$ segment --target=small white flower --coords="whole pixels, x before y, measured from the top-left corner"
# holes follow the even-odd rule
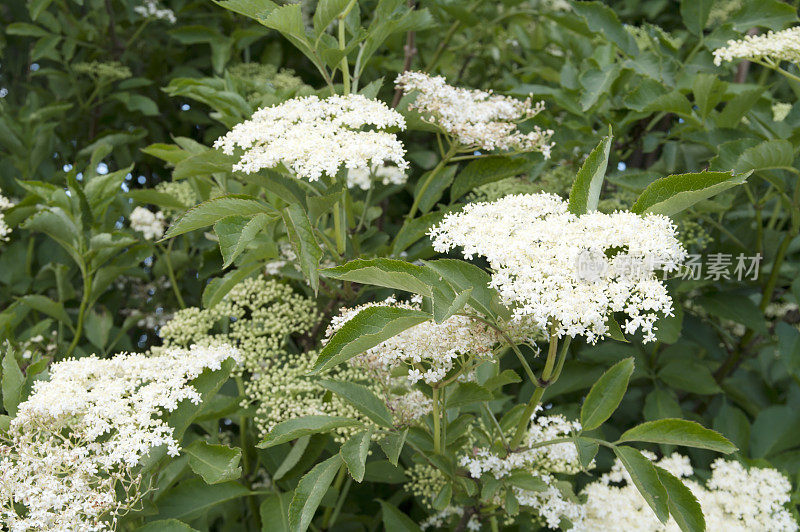
[[[172,10],[167,8],[160,8],[158,0],[142,0],[142,4],[138,6],[134,7],[134,12],[141,15],[142,17],[160,20],[165,20],[172,24],[177,22],[176,16]]]
[[[380,101],[368,99],[362,95],[353,94],[344,96],[336,95],[323,99],[313,96],[295,98],[274,106],[260,109],[248,120],[235,126],[230,132],[216,141],[214,147],[232,156],[238,148],[244,151],[234,170],[252,173],[264,168],[274,168],[282,164],[297,176],[312,181],[318,180],[323,173],[333,178],[342,166],[349,170],[366,170],[390,160],[401,171],[408,168],[403,146],[394,133],[383,131],[389,128],[405,129],[405,120],[401,115]],[[375,130],[363,130],[369,125]]]
[[[130,213],[130,224],[132,229],[142,233],[145,238],[149,240],[158,239],[162,237],[166,226],[166,222],[163,214],[159,211],[155,213],[144,207],[137,207]]]

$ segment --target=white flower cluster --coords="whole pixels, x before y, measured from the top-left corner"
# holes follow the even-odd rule
[[[264,168],[274,168],[281,164],[298,176],[315,182],[323,173],[334,177],[342,165],[349,170],[366,169],[392,161],[401,171],[408,168],[403,146],[394,133],[383,131],[388,128],[405,129],[405,118],[382,102],[366,98],[362,95],[353,94],[344,96],[336,95],[323,99],[313,96],[295,98],[274,106],[259,109],[250,119],[237,125],[229,132],[215,142],[214,147],[232,156],[238,147],[244,150],[239,162],[233,166],[234,170],[252,173]],[[361,130],[366,126],[373,126],[376,130]]]
[[[407,176],[405,172],[396,166],[388,165],[382,165],[369,168],[355,168],[348,171],[347,184],[348,188],[359,188],[363,190],[369,190],[372,185],[373,179],[378,180],[384,185],[401,185],[407,182]]]
[[[570,442],[535,447],[535,445],[569,435],[581,429],[580,422],[570,421],[561,415],[534,417],[525,441],[525,449],[502,456],[486,448],[474,448],[471,456],[462,456],[458,464],[467,468],[471,477],[477,479],[488,473],[500,480],[516,471],[526,471],[545,482],[549,487],[543,491],[532,491],[514,487],[514,493],[520,505],[530,507],[548,528],[557,529],[562,519],[566,518],[573,522],[581,521],[583,511],[580,505],[566,497],[557,484],[554,474],[559,473],[574,474],[582,469],[574,443]],[[497,504],[504,504],[504,497],[497,495]]]
[[[160,8],[158,0],[142,0],[142,4],[138,6],[134,7],[134,12],[146,18],[151,18],[161,20],[165,20],[172,24],[177,22],[176,16],[172,10],[167,8]]]
[[[776,470],[767,468],[745,468],[740,462],[717,459],[711,466],[712,474],[704,486],[687,478],[695,474],[687,457],[674,453],[669,457],[662,458],[657,464],[681,479],[698,499],[709,531],[746,532],[752,531],[793,532],[798,530],[798,524],[786,506],[791,497],[791,483]],[[634,485],[618,459],[610,472],[601,476],[599,480],[586,486],[582,493],[586,498],[584,519],[573,528],[577,532],[626,532],[632,530],[647,530],[657,532],[677,532],[681,529],[672,518],[665,524],[660,523]]]
[[[194,347],[188,350],[173,350],[156,357],[139,354],[122,354],[109,359],[99,359],[95,356],[62,361],[51,366],[49,381],[35,381],[32,396],[21,404],[0,447],[0,521],[12,530],[104,530],[112,527],[114,517],[126,511],[138,502],[140,478],[132,470],[153,448],[164,445],[172,457],[179,453],[179,444],[173,437],[173,430],[162,417],[164,412],[174,411],[184,399],[198,404],[202,397],[190,383],[206,369],[217,370],[226,359],[239,357],[235,349],[222,346],[217,348]],[[117,501],[116,492],[118,488],[126,495]]]
[[[793,104],[786,102],[776,102],[772,104],[773,122],[780,122],[784,121],[792,109]]]
[[[672,301],[664,284],[657,278],[656,268],[667,272],[677,270],[687,254],[676,236],[676,227],[667,216],[650,214],[642,216],[624,210],[608,214],[592,212],[579,216],[569,213],[565,201],[553,194],[508,195],[496,202],[467,204],[462,212],[449,214],[429,232],[435,250],[443,253],[460,246],[467,260],[478,254],[485,257],[494,271],[491,283],[499,292],[506,305],[513,306],[515,317],[528,317],[544,330],[551,326],[559,336],[584,335],[590,343],[608,334],[607,318],[613,312],[623,312],[629,316],[623,327],[629,335],[641,329],[647,342],[654,340],[654,323],[660,314],[672,314]]]
[[[756,35],[748,35],[740,40],[729,40],[726,47],[719,48],[713,51],[715,65],[720,65],[724,61],[732,61],[736,59],[755,60],[763,60],[777,64],[783,61],[795,63],[800,62],[800,25],[788,29],[776,32],[770,31],[766,34]]]
[[[500,336],[495,330],[480,322],[464,316],[452,316],[439,325],[432,320],[412,327],[368,350],[354,360],[370,369],[389,376],[396,368],[408,369],[408,383],[414,384],[421,380],[429,384],[433,384],[442,381],[447,373],[454,368],[456,360],[465,363],[467,357],[474,356],[480,359],[491,359],[494,347],[500,342]],[[348,321],[367,307],[379,305],[413,309],[420,309],[419,304],[399,302],[392,297],[384,301],[343,310],[340,315],[333,318],[327,330],[328,339]]]
[[[2,211],[6,210],[14,206],[14,203],[6,197],[0,194],[0,241],[9,241],[9,236],[8,236],[11,232],[11,228],[7,224],[2,213]]]
[[[163,236],[166,224],[164,216],[160,211],[154,212],[144,207],[138,206],[130,213],[130,225],[133,230],[141,232],[147,240],[159,239]]]
[[[531,97],[523,101],[485,91],[459,88],[448,85],[444,77],[428,75],[422,72],[406,71],[396,78],[396,84],[406,94],[417,92],[416,98],[409,108],[417,110],[427,122],[434,124],[451,136],[465,149],[502,150],[513,150],[523,152],[539,151],[548,159],[553,145],[550,141],[553,132],[535,127],[528,133],[523,133],[516,128],[518,123],[534,117],[544,109],[544,102],[533,103]]]

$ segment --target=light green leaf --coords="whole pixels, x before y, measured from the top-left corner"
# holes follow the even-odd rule
[[[631,375],[634,369],[633,357],[618,362],[603,374],[592,387],[581,408],[581,424],[584,430],[592,430],[598,427],[609,418],[616,409],[624,396]]]
[[[449,287],[443,290],[436,288],[433,294],[433,309],[434,321],[438,324],[440,324],[455,314],[463,310],[471,296],[472,290],[471,288],[456,293]]]
[[[721,392],[708,366],[699,361],[693,360],[682,359],[680,360],[672,360],[663,366],[658,372],[658,378],[672,387],[682,390],[694,393],[708,395]]]
[[[300,205],[292,204],[283,209],[282,214],[287,233],[297,258],[301,270],[316,294],[319,284],[319,263],[323,253],[314,235],[310,221],[306,213]]]
[[[623,53],[636,58],[639,51],[635,40],[629,32],[624,28],[617,15],[611,8],[596,1],[592,2],[573,2],[573,8],[577,14],[585,19],[587,25],[592,32],[598,33],[617,45]]]
[[[313,434],[330,432],[338,428],[356,426],[360,425],[359,421],[353,418],[321,415],[307,416],[287,420],[277,424],[257,446],[260,448],[267,448],[297,439],[303,436]]]
[[[719,80],[717,75],[706,73],[700,73],[695,76],[692,87],[695,102],[698,107],[701,116],[705,119],[717,105],[721,102],[727,88],[727,84]],[[702,4],[702,0],[698,1],[692,0],[693,4]]]
[[[201,476],[207,484],[214,484],[239,479],[242,474],[242,469],[239,465],[242,451],[238,448],[231,448],[225,445],[211,444],[202,440],[198,440],[184,449],[189,456],[189,464],[192,471]]]
[[[592,68],[585,71],[581,75],[579,81],[583,89],[580,98],[581,110],[586,111],[594,106],[602,95],[610,93],[611,86],[617,78],[620,72],[620,67],[616,64],[609,64],[602,69]]]
[[[33,294],[21,297],[20,301],[27,306],[33,309],[43,313],[67,325],[72,329],[72,322],[65,310],[62,303],[54,301],[46,296]]]
[[[696,35],[700,35],[707,22],[714,0],[681,0],[680,11],[681,16],[686,27],[690,32]]]
[[[345,381],[320,380],[319,384],[323,387],[338,395],[353,406],[359,411],[380,425],[387,427],[392,427],[392,415],[384,402],[380,399],[367,387],[353,382]]]
[[[164,520],[152,521],[136,529],[136,532],[196,532],[196,530],[188,525],[176,519],[168,519]]]
[[[732,174],[728,172],[702,172],[696,173],[673,175],[656,180],[643,191],[630,210],[638,214],[649,213],[663,214],[669,216],[682,211],[698,202],[709,198],[732,187],[743,184],[751,173],[737,174]]]
[[[362,353],[401,332],[409,328],[429,320],[433,317],[430,314],[419,310],[384,306],[373,306],[365,309],[349,320],[334,334],[320,352],[312,372],[317,374]]]
[[[492,391],[505,385],[508,384],[521,382],[521,378],[514,370],[506,369],[498,375],[488,378],[482,385],[487,389]]]
[[[208,200],[191,208],[174,221],[163,238],[168,239],[192,231],[210,226],[222,219],[231,216],[242,216],[253,215],[270,212],[271,208],[250,196],[242,195],[225,195]]]
[[[340,447],[340,454],[350,473],[354,480],[360,483],[363,480],[366,468],[366,460],[368,456],[372,435],[372,430],[367,430],[353,435]]]
[[[404,445],[409,429],[407,428],[401,432],[390,432],[385,434],[382,439],[378,442],[387,458],[392,465],[397,466],[399,457]]]
[[[465,166],[456,176],[450,191],[450,202],[454,202],[475,188],[483,185],[523,174],[529,170],[531,163],[523,158],[514,158],[503,156],[493,156],[474,160]]]
[[[737,450],[736,446],[720,434],[695,422],[682,419],[667,418],[643,423],[624,432],[620,437],[618,442],[636,441],[672,445],[679,445],[707,449],[727,454]]]
[[[613,137],[609,135],[602,139],[589,155],[578,172],[569,195],[569,211],[574,214],[580,215],[590,211],[596,211],[603,182],[607,168],[610,149]]]
[[[278,493],[274,492],[266,495],[259,509],[262,525],[262,532],[290,532],[288,517],[289,507],[293,492]]]
[[[158,517],[190,520],[200,516],[216,505],[232,500],[249,495],[251,491],[236,482],[229,482],[211,485],[206,485],[201,478],[193,478],[182,482],[162,495],[158,501]]]
[[[292,468],[294,468],[303,456],[307,448],[310,441],[310,435],[299,437],[278,468],[275,472],[272,477],[274,481],[277,481],[284,477]]]
[[[395,532],[422,532],[421,528],[408,516],[400,511],[397,507],[380,499],[378,499],[382,509],[382,519],[385,530]]]
[[[330,24],[343,12],[349,1],[350,0],[320,0],[314,13],[313,22],[314,31],[317,36],[323,33]]]
[[[754,27],[759,26],[774,30],[780,30],[787,26],[797,22],[797,10],[792,6],[780,0],[746,0],[743,4],[742,8],[731,16],[728,21],[733,23],[735,31],[744,32]]]
[[[419,197],[419,202],[418,206],[421,213],[427,213],[433,207],[453,181],[457,169],[457,165],[450,165],[437,172],[429,183],[428,178],[436,169],[427,172],[420,177],[414,192],[415,201]]]
[[[669,517],[668,494],[661,482],[653,464],[637,450],[631,447],[623,446],[616,446],[613,450],[630,475],[635,486],[662,523],[666,523]]]
[[[231,265],[234,260],[244,251],[249,243],[253,241],[258,234],[272,219],[269,215],[262,213],[251,217],[239,216],[230,216],[217,221],[214,226],[214,230],[219,239],[220,251],[224,260],[223,269]]]
[[[743,172],[776,169],[792,168],[794,159],[794,148],[792,144],[785,140],[767,140],[744,151],[740,156],[736,163],[735,168],[736,172]]]
[[[529,472],[519,470],[521,471],[514,471],[504,479],[511,485],[518,488],[529,491],[542,492],[547,490],[549,486],[542,478],[533,475]]]
[[[499,303],[499,296],[495,290],[490,287],[491,277],[488,273],[477,266],[461,260],[451,259],[441,259],[432,261],[424,261],[425,265],[433,270],[458,291],[470,290],[470,306],[488,316],[496,317],[500,316],[505,317],[508,313],[508,309]]]
[[[435,497],[432,503],[433,509],[441,511],[449,506],[452,498],[453,491],[451,483],[448,482],[444,484]]]
[[[476,403],[486,401],[491,401],[494,397],[491,391],[476,383],[472,382],[462,382],[457,385],[451,394],[447,397],[446,408],[455,408],[465,406]]]
[[[2,363],[2,390],[3,406],[10,416],[15,416],[17,412],[17,407],[21,400],[21,395],[25,379],[23,374],[17,362],[15,352],[13,348],[7,347]]]
[[[203,292],[202,299],[202,304],[204,308],[210,308],[218,304],[232,288],[244,279],[263,267],[263,264],[257,262],[242,266],[235,270],[228,272],[225,276],[214,279],[207,284]]]
[[[579,460],[584,470],[588,469],[592,461],[595,457],[599,449],[599,445],[597,442],[581,437],[577,437],[574,441],[578,455]]]
[[[321,501],[333,480],[342,463],[340,454],[336,454],[325,461],[317,465],[305,475],[301,479],[296,489],[289,507],[289,523],[291,532],[303,532],[308,528]]]
[[[668,495],[668,505],[670,513],[683,532],[703,532],[707,529],[702,509],[698,501],[690,489],[685,486],[682,481],[664,469],[657,466],[655,466],[658,477],[665,489]]]
[[[178,180],[192,177],[207,176],[217,173],[228,174],[232,173],[232,167],[237,161],[236,157],[227,155],[220,151],[213,149],[208,149],[199,153],[190,155],[190,156],[177,162],[173,171],[173,179]]]
[[[441,284],[437,274],[426,267],[395,259],[380,258],[366,260],[362,259],[356,259],[340,266],[321,270],[322,275],[330,278],[401,290],[426,296],[432,296],[431,287]]]

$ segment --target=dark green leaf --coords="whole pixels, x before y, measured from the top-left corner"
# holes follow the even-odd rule
[[[462,382],[457,385],[455,389],[447,398],[446,404],[447,408],[455,408],[465,406],[476,403],[486,401],[492,401],[493,395],[488,389],[473,382]]]
[[[598,427],[610,417],[621,401],[627,388],[629,380],[634,368],[633,358],[627,358],[617,363],[604,373],[591,388],[581,408],[581,424],[584,430],[592,430]]]
[[[279,493],[275,492],[266,495],[259,509],[262,525],[262,532],[289,532],[288,512],[290,503],[293,493]]]
[[[211,485],[207,485],[199,478],[193,478],[182,482],[166,492],[158,500],[159,517],[191,520],[200,516],[216,505],[248,495],[250,491],[236,482],[229,482]]]
[[[214,225],[214,230],[219,240],[220,251],[224,259],[223,268],[227,268],[245,250],[247,246],[272,219],[269,215],[262,213],[251,217],[239,216],[230,216],[217,221]]]
[[[347,381],[320,380],[318,384],[338,395],[376,423],[385,427],[392,427],[392,417],[391,413],[383,401],[376,396],[370,389],[363,385]]]
[[[596,211],[599,202],[599,198],[608,163],[611,143],[614,138],[610,135],[603,138],[598,145],[591,152],[579,170],[569,195],[569,211],[575,214],[580,215],[590,211]]]
[[[366,260],[362,259],[353,260],[341,266],[321,270],[322,275],[326,277],[406,291],[431,297],[431,287],[441,284],[437,274],[426,267],[395,259],[380,258]]]
[[[399,333],[409,328],[432,319],[431,315],[422,311],[411,309],[383,306],[373,306],[365,309],[349,320],[332,336],[320,352],[312,372],[317,373],[330,368],[360,354]]]
[[[494,156],[475,160],[466,165],[456,176],[450,191],[450,202],[454,202],[473,189],[483,185],[526,173],[532,164],[524,158],[514,158],[502,156]]]
[[[637,441],[671,445],[679,445],[707,449],[727,454],[737,450],[735,446],[719,433],[706,428],[695,422],[682,419],[671,418],[645,422],[624,432],[619,438],[619,442]]]
[[[297,439],[303,436],[319,433],[324,433],[332,431],[338,428],[356,426],[360,425],[359,421],[353,418],[333,416],[317,415],[313,416],[306,416],[287,420],[277,424],[257,446],[260,448],[266,448]]]
[[[355,434],[348,439],[340,448],[340,454],[350,473],[354,480],[360,483],[364,477],[366,466],[366,460],[368,455],[372,437],[372,430],[367,430]]]
[[[202,440],[198,440],[184,449],[189,456],[189,465],[194,472],[202,477],[207,484],[214,484],[239,479],[242,474],[242,469],[239,465],[242,451],[238,448],[233,448],[223,445],[211,444]]]
[[[327,491],[342,463],[342,458],[338,453],[317,465],[302,478],[296,488],[289,509],[289,523],[291,532],[303,532],[308,528],[323,497]]]
[[[653,464],[637,450],[631,447],[623,446],[616,446],[613,450],[630,475],[635,486],[662,523],[666,523],[669,517],[668,494],[661,482]]]
[[[664,469],[657,466],[655,467],[658,477],[665,489],[668,495],[668,505],[670,513],[683,532],[703,532],[707,529],[702,509],[698,501],[690,489],[685,486],[682,481]]]
[[[401,432],[390,432],[385,434],[382,439],[378,442],[384,453],[391,464],[397,466],[399,457],[404,445],[408,432],[408,428],[407,428]]]
[[[15,351],[10,347],[6,347],[6,351],[2,363],[2,390],[3,406],[10,416],[15,416],[17,412],[17,407],[22,398],[21,395],[25,378],[16,360]]]
[[[283,209],[282,214],[288,236],[298,260],[300,268],[314,291],[318,291],[319,281],[319,263],[323,253],[314,235],[310,221],[306,213],[300,205],[292,204]]]
[[[382,517],[385,530],[395,532],[422,532],[419,526],[409,517],[396,508],[395,506],[380,499],[378,499],[382,509]]]
[[[682,211],[698,202],[709,198],[732,187],[743,184],[750,173],[738,174],[732,174],[728,172],[701,172],[687,174],[673,175],[656,180],[643,191],[630,210],[636,213],[642,214],[647,212],[668,215],[672,215]]]
[[[232,216],[246,216],[270,212],[270,207],[249,196],[241,195],[228,195],[214,198],[194,206],[174,221],[165,235],[165,240],[195,230],[210,226],[224,218]]]

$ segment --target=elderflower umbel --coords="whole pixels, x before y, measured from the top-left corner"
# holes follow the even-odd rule
[[[137,207],[130,213],[130,224],[132,229],[142,233],[145,238],[149,240],[157,239],[163,236],[166,224],[163,213],[159,212],[153,212],[144,207]]]
[[[472,478],[479,479],[485,474],[490,474],[499,480],[517,471],[524,471],[542,480],[549,487],[542,491],[534,491],[513,487],[514,493],[520,505],[529,507],[547,527],[554,529],[558,528],[563,517],[575,522],[582,518],[582,508],[563,494],[553,475],[557,473],[575,474],[582,469],[574,443],[568,442],[537,447],[534,445],[564,437],[580,430],[582,426],[576,421],[570,421],[560,414],[534,417],[521,450],[501,455],[489,449],[476,447],[472,451],[472,456],[462,456],[458,464],[467,469]],[[498,493],[496,502],[503,506],[505,499],[504,493]]]
[[[695,473],[687,457],[675,453],[655,463],[681,479],[699,501],[709,531],[741,532],[758,531],[783,532],[796,532],[799,526],[786,506],[791,500],[791,483],[776,470],[767,468],[745,468],[740,462],[718,459],[711,464],[712,475],[704,485],[689,478]],[[626,532],[632,530],[645,530],[657,532],[679,532],[680,528],[672,517],[665,525],[660,522],[631,481],[629,475],[618,459],[610,472],[585,487],[582,494],[587,498],[583,520],[575,524],[575,532]],[[655,458],[652,454],[646,453],[651,460]]]
[[[371,188],[373,179],[378,180],[384,185],[403,185],[407,180],[407,176],[399,167],[388,165],[383,165],[379,166],[373,166],[370,168],[358,168],[349,170],[347,178],[347,184],[349,188],[359,188],[363,190],[368,190]]]
[[[406,71],[396,78],[396,84],[406,95],[416,91],[416,98],[409,108],[418,111],[424,120],[439,127],[465,149],[510,150],[524,152],[539,151],[548,159],[553,145],[549,141],[554,131],[543,130],[536,126],[528,133],[523,133],[516,128],[518,123],[534,117],[544,109],[544,102],[533,103],[531,97],[523,101],[485,91],[459,88],[448,85],[444,77],[428,75],[422,72]]]
[[[0,241],[9,241],[9,236],[8,236],[11,232],[11,228],[7,224],[2,213],[2,211],[6,210],[14,206],[14,203],[6,197],[0,194]]]
[[[165,446],[169,455],[176,456],[180,446],[173,436],[173,430],[163,418],[163,413],[175,410],[185,399],[197,405],[202,398],[191,382],[205,370],[219,370],[224,361],[239,356],[231,347],[203,348],[194,346],[188,350],[170,350],[160,356],[121,354],[109,359],[99,359],[94,356],[62,361],[51,366],[49,381],[35,381],[32,395],[20,405],[16,416],[0,442],[0,520],[12,530],[113,530],[114,518],[132,508],[142,496],[139,490],[141,479],[132,469],[155,447]]]
[[[135,12],[146,18],[150,18],[160,20],[165,20],[172,24],[177,22],[176,16],[172,10],[167,8],[160,8],[158,0],[142,0],[142,4],[133,8]]]
[[[761,60],[771,63],[777,64],[783,61],[795,63],[800,62],[800,25],[788,29],[776,32],[770,31],[766,34],[756,35],[748,35],[739,40],[728,40],[727,46],[714,50],[714,63],[719,66],[724,61],[733,61],[737,59],[752,60],[756,61]]]
[[[323,173],[333,178],[342,166],[348,169],[365,169],[391,161],[402,171],[408,167],[403,146],[394,133],[383,131],[388,128],[405,129],[405,118],[382,102],[366,98],[361,94],[334,95],[324,99],[313,96],[295,98],[274,106],[258,109],[250,119],[237,125],[229,132],[215,142],[214,147],[232,156],[239,147],[243,152],[239,162],[233,166],[234,170],[252,173],[264,168],[273,168],[282,164],[297,176],[312,181],[318,180]],[[373,126],[375,130],[362,130],[366,126]]]
[[[478,254],[486,257],[493,271],[491,285],[498,290],[505,304],[513,307],[514,316],[531,318],[542,330],[550,327],[559,336],[584,335],[590,343],[608,334],[607,318],[613,312],[624,312],[628,317],[622,328],[629,334],[642,330],[646,342],[654,340],[654,323],[660,314],[672,314],[672,300],[656,273],[657,267],[666,272],[677,270],[687,254],[676,237],[676,227],[668,217],[654,214],[640,215],[623,211],[607,214],[592,212],[579,216],[568,212],[566,202],[553,194],[509,195],[493,203],[475,203],[466,205],[462,212],[449,214],[429,232],[435,250],[442,253],[461,246],[467,260]]]

